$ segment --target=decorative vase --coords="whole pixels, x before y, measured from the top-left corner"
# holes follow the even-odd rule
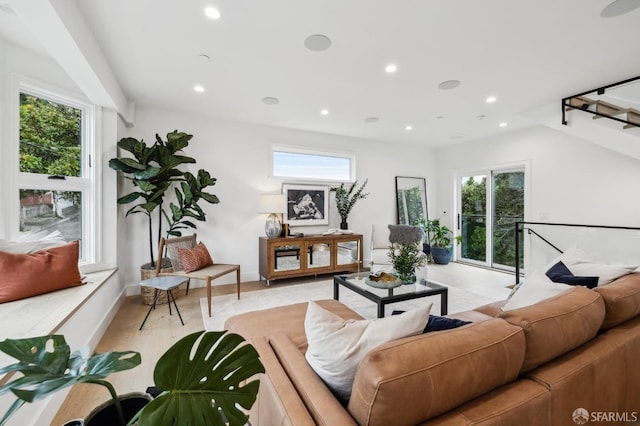
[[[448,264],[451,259],[452,255],[452,250],[448,250],[447,248],[438,247],[433,245],[431,248],[431,254],[433,259],[435,263],[444,265]]]
[[[399,272],[398,270],[398,276],[401,281],[403,285],[407,285],[414,284],[416,281],[415,268],[408,272]]]
[[[346,220],[346,218],[343,218],[341,223],[340,224],[340,229],[345,230],[349,229],[348,228],[348,224]]]

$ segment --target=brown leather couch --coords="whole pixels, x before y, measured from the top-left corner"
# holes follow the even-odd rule
[[[359,365],[348,406],[342,405],[305,361],[306,341],[303,324],[307,304],[303,303],[238,315],[227,320],[225,328],[242,335],[253,343],[259,352],[266,371],[262,376],[258,400],[252,409],[251,420],[253,425],[439,425],[575,425],[574,417],[580,408],[586,410],[587,421],[627,424],[640,420],[640,273],[633,273],[595,290],[578,287],[531,306],[505,312],[500,309],[502,302],[449,316],[469,320],[473,322],[457,329],[429,333],[397,340],[373,349]],[[320,305],[345,318],[360,319],[359,315],[338,301],[324,300]]]

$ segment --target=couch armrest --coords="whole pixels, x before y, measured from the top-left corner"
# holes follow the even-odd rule
[[[269,342],[294,387],[317,424],[330,426],[337,425],[345,426],[357,424],[348,412],[340,403],[306,361],[304,355],[292,340],[284,334],[277,334],[270,337]]]
[[[316,425],[310,415],[265,337],[260,336],[252,338],[251,342],[258,352],[265,369],[265,374],[259,375],[260,383],[258,398],[251,411],[250,418],[253,424],[286,425]]]

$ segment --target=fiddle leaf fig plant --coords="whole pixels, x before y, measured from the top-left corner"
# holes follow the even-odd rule
[[[134,191],[117,199],[118,204],[135,204],[126,212],[126,216],[141,213],[147,216],[149,241],[150,268],[155,267],[154,249],[161,238],[163,218],[167,221],[168,235],[181,236],[181,229],[197,227],[188,217],[200,221],[205,221],[205,214],[198,203],[202,200],[211,203],[219,203],[218,198],[214,195],[203,191],[206,187],[214,185],[217,181],[201,168],[195,176],[189,172],[181,170],[180,166],[197,162],[194,158],[179,154],[187,147],[193,136],[176,130],[167,134],[166,141],[156,134],[156,142],[148,147],[144,141],[129,137],[121,139],[117,144],[120,149],[130,153],[133,157],[117,157],[109,161],[109,167],[120,173],[134,185]],[[177,204],[170,204],[171,216],[163,207],[164,198],[174,183]],[[152,213],[158,208],[157,238],[154,242]]]
[[[113,400],[122,425],[126,424],[122,409],[113,386],[104,379],[112,373],[127,370],[138,366],[141,362],[140,353],[133,351],[101,353],[89,356],[88,349],[71,352],[69,346],[61,334],[23,339],[6,339],[0,343],[0,350],[20,361],[0,369],[0,374],[11,372],[20,372],[22,376],[12,381],[0,386],[0,396],[11,391],[17,398],[0,420],[0,425],[4,425],[13,414],[26,403],[45,398],[59,390],[80,383],[92,383],[101,385],[107,388]]]

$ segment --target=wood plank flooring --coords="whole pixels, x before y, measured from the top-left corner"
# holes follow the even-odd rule
[[[142,331],[138,330],[149,307],[143,304],[140,296],[132,296],[127,298],[96,348],[98,352],[135,350],[142,354],[142,364],[134,369],[114,374],[108,378],[119,394],[142,391],[153,384],[153,370],[156,360],[174,343],[187,334],[204,330],[200,307],[200,298],[206,297],[206,288],[192,288],[188,296],[179,298],[177,302],[185,324],[183,327],[175,312],[170,316],[166,305],[161,305],[151,313]],[[448,265],[429,265],[429,279],[439,281],[446,285],[454,285],[468,291],[505,297],[510,292],[504,286],[513,282],[513,275],[477,268],[455,263]],[[99,385],[82,384],[74,386],[51,424],[59,425],[72,419],[83,418],[98,404],[109,399],[108,391]],[[262,290],[269,290],[264,282],[243,282],[241,286],[242,292]],[[213,296],[235,293],[235,284],[213,286]],[[296,285],[315,280],[312,278],[291,280],[278,280],[272,286]],[[318,278],[325,280],[331,276],[323,276]]]

